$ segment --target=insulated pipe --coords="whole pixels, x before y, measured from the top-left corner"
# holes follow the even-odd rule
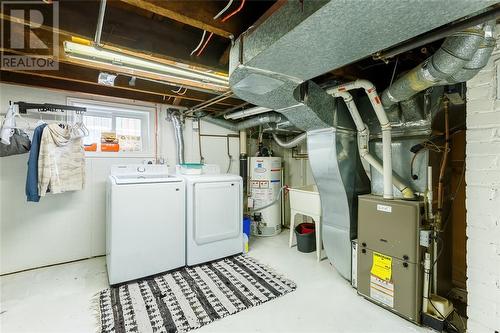
[[[240,146],[240,154],[248,155],[247,154],[247,134],[246,130],[242,130],[239,132]]]
[[[233,119],[233,120],[242,118],[267,112],[272,111],[272,109],[264,107],[256,106],[258,107],[254,107],[239,111],[231,113],[225,114],[224,117],[226,119]]]
[[[388,109],[398,102],[406,100],[410,98],[417,93],[433,86],[448,84],[454,82],[453,76],[461,77],[460,71],[473,59],[480,46],[484,41],[485,32],[483,30],[483,25],[478,25],[453,34],[446,38],[441,47],[431,56],[418,66],[408,72],[399,79],[392,83],[382,94],[382,101],[384,108]],[[478,55],[481,59],[484,55]]]
[[[99,14],[98,18],[96,31],[95,35],[94,44],[96,46],[101,46],[101,38],[103,25],[105,12],[106,8],[106,0],[101,0]]]
[[[358,148],[360,157],[364,159],[379,172],[384,175],[384,198],[389,199],[389,198],[385,196],[385,187],[388,182],[391,188],[390,193],[392,197],[392,185],[396,186],[402,193],[405,198],[412,198],[408,196],[411,191],[413,197],[413,191],[398,177],[392,174],[392,166],[386,163],[386,160],[383,160],[383,166],[373,155],[369,153],[369,136],[368,129],[362,120],[359,112],[351,94],[344,90],[334,91],[330,91],[333,89],[329,89],[326,91],[336,97],[343,98],[354,122],[358,133]],[[385,169],[387,165],[391,166],[391,175],[386,179]],[[359,87],[362,85],[369,88],[369,85],[365,82],[358,82]],[[376,91],[371,91],[370,94],[376,94]],[[389,133],[389,139],[390,137],[390,131],[385,131]]]
[[[174,128],[175,140],[176,144],[177,156],[177,163],[182,165],[185,161],[184,160],[184,146],[183,133],[182,124],[180,118],[178,114],[172,114],[171,117],[172,124]]]
[[[464,82],[469,80],[475,76],[480,70],[486,66],[491,55],[496,45],[495,31],[496,29],[496,22],[493,20],[486,23],[483,28],[485,36],[484,35],[484,40],[480,45],[470,61],[466,63],[462,69],[453,75],[448,81],[450,83],[455,83]]]
[[[220,119],[209,116],[204,117],[203,120],[222,127],[236,132],[245,129],[258,126],[263,124],[272,123],[277,123],[284,119],[282,116],[276,113],[269,113],[265,114],[237,123],[233,123],[224,119]]]
[[[307,138],[307,134],[305,132],[295,137],[289,141],[282,141],[275,133],[271,133],[274,140],[280,147],[285,148],[287,149],[296,147],[298,145]]]

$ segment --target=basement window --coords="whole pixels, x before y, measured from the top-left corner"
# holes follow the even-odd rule
[[[136,153],[147,153],[151,152],[152,145],[151,140],[151,125],[150,120],[151,116],[155,111],[155,107],[147,107],[134,105],[111,103],[99,101],[68,98],[68,105],[84,107],[88,110],[83,116],[83,122],[89,131],[89,135],[83,138],[86,152],[117,153],[123,152]]]

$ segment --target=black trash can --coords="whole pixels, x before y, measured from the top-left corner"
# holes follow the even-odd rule
[[[294,229],[297,241],[297,250],[304,253],[308,253],[316,251],[315,228],[315,223],[301,223]]]

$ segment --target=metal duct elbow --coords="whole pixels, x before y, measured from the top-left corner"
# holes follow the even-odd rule
[[[495,34],[496,30],[496,22],[493,20],[487,22],[484,26],[483,30],[485,35],[483,41],[478,48],[471,60],[465,64],[463,68],[452,76],[448,81],[450,83],[455,83],[464,82],[469,80],[474,77],[477,73],[486,66],[493,51],[496,45],[496,38]]]
[[[280,147],[285,148],[287,149],[296,147],[298,145],[302,142],[307,138],[307,134],[305,132],[286,142],[281,140],[274,132],[272,136],[274,140]]]
[[[446,38],[442,45],[437,52],[415,68],[411,70],[404,75],[383,92],[382,97],[382,104],[386,109],[401,101],[408,99],[417,93],[433,86],[448,84],[453,81],[453,76],[460,72],[464,67],[472,61],[481,44],[485,41],[485,33],[481,24],[456,33]]]
[[[171,115],[171,119],[174,130],[175,140],[176,144],[177,158],[177,162],[178,164],[182,164],[185,162],[184,157],[184,147],[183,132],[182,123],[180,119],[179,114],[176,113]]]

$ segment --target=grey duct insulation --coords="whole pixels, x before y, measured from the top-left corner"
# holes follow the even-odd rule
[[[492,0],[447,0],[426,2],[425,6],[416,1],[383,0],[371,1],[346,0],[342,1],[324,1],[284,2],[271,16],[239,37],[231,48],[230,57],[230,87],[239,98],[256,105],[272,109],[282,114],[296,127],[307,132],[307,140],[309,160],[319,191],[322,204],[322,234],[325,251],[329,259],[341,275],[349,280],[351,276],[351,241],[357,235],[357,195],[370,192],[370,186],[359,157],[356,139],[357,131],[344,102],[331,96],[310,80],[325,73],[361,59],[434,29],[482,10],[497,2]]]
[[[293,148],[300,144],[302,142],[307,138],[307,133],[303,133],[286,142],[281,140],[275,133],[271,133],[274,140],[278,145],[279,146],[286,149]]]
[[[182,164],[185,162],[184,157],[184,148],[183,131],[182,124],[179,113],[176,112],[171,114],[170,118],[174,129],[174,133],[176,145],[177,157],[177,162],[178,164]]]
[[[382,101],[384,108],[389,108],[399,102],[407,100],[419,92],[436,85],[442,85],[453,84],[466,81],[473,77],[486,65],[496,44],[495,36],[495,21],[489,21],[483,25],[475,26],[447,37],[440,48],[430,57],[421,64],[408,72],[395,82],[382,93]]]

